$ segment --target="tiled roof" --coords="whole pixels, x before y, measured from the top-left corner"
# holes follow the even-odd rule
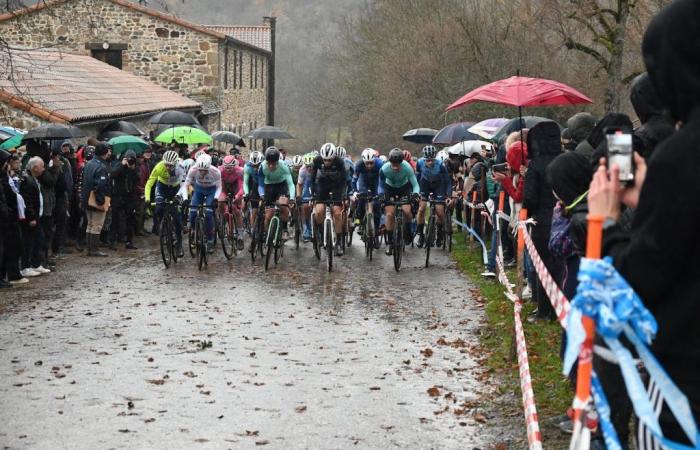
[[[171,109],[193,109],[202,108],[200,103],[159,86],[148,80],[120,70],[86,55],[77,55],[54,51],[27,51],[13,50],[9,52],[0,52],[0,65],[8,68],[11,60],[13,71],[13,80],[0,78],[0,101],[25,110],[45,120],[56,122],[77,122],[93,119],[120,117],[154,112]]]
[[[202,104],[201,114],[205,115],[209,115],[222,112],[222,108],[216,99],[215,99],[209,95],[191,95],[188,97]]]
[[[204,25],[204,27],[213,31],[224,34],[231,37],[267,51],[271,51],[271,29],[267,26],[235,26],[213,25]]]

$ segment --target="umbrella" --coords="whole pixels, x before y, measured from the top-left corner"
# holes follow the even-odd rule
[[[23,134],[18,134],[4,141],[0,145],[0,149],[5,150],[7,150],[21,146],[22,138],[23,138]]]
[[[245,147],[245,143],[241,137],[235,133],[228,131],[217,131],[212,134],[212,138],[214,142],[222,142]]]
[[[508,122],[508,119],[504,118],[495,118],[493,119],[488,119],[478,123],[475,125],[469,128],[469,131],[476,134],[485,139],[491,139],[502,126]]]
[[[190,114],[179,111],[164,111],[154,115],[149,119],[149,123],[154,124],[183,125],[199,125],[199,123],[195,117]]]
[[[134,123],[126,121],[117,121],[112,123],[105,127],[102,131],[103,134],[107,132],[121,132],[127,135],[136,136],[144,136],[145,134],[142,130],[137,127]]]
[[[124,136],[129,136],[129,134],[121,131],[108,131],[104,132],[104,130],[99,136],[98,140],[103,141],[108,141],[114,138]]]
[[[156,128],[154,132],[154,136],[157,136],[161,134],[165,131],[169,129],[171,129],[178,126],[179,125],[173,125],[161,124],[156,127]],[[208,130],[201,125],[199,124],[195,124],[191,125],[186,125],[189,127],[198,129],[208,134]]]
[[[126,135],[112,138],[107,142],[112,146],[113,154],[117,157],[128,150],[133,150],[137,154],[142,154],[149,145],[146,141],[136,136]]]
[[[433,139],[437,133],[437,130],[428,128],[420,128],[416,129],[410,130],[403,135],[403,139],[410,142],[418,144],[428,144],[432,143]]]
[[[212,140],[211,136],[198,128],[183,126],[167,129],[156,137],[155,142],[170,143],[174,141],[180,144],[210,144]]]
[[[516,117],[511,119],[500,128],[494,135],[492,139],[497,142],[514,132],[519,131],[524,128],[533,128],[536,124],[547,121],[552,121],[551,119],[535,116],[524,116],[522,117]]]
[[[295,139],[292,135],[285,131],[279,128],[271,126],[263,126],[251,132],[246,138],[253,139],[275,139],[279,140],[290,139]]]
[[[85,137],[87,135],[79,128],[74,126],[61,124],[47,124],[49,125],[40,126],[29,131],[23,136],[23,140],[35,139],[40,140],[51,140],[68,139],[81,137]]]
[[[459,123],[454,123],[447,126],[442,129],[437,133],[432,142],[436,144],[453,145],[466,140],[479,140],[481,137],[469,131],[469,128],[473,126],[474,122],[457,122]]]
[[[489,142],[481,140],[470,140],[468,141],[463,141],[451,146],[444,149],[450,154],[462,156],[469,157],[474,153],[478,152],[484,148],[489,149],[493,152],[493,145]]]

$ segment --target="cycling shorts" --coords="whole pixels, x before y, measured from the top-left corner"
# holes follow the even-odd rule
[[[423,179],[419,182],[420,186],[420,191],[422,200],[427,200],[431,192],[436,200],[444,200],[447,194],[444,190],[442,183],[438,180],[431,182]]]
[[[345,185],[338,188],[337,187],[331,190],[325,190],[317,193],[315,199],[317,203],[326,204],[341,205],[345,196],[347,192],[347,189]],[[332,194],[332,203],[331,200],[331,192]]]
[[[286,181],[278,183],[265,185],[265,206],[271,206],[275,205],[281,196],[285,196],[289,198],[288,187]]]
[[[392,198],[392,197],[397,199],[401,197],[408,197],[412,195],[413,189],[410,182],[402,186],[397,188],[393,187],[389,185],[385,185],[384,193],[387,198]]]

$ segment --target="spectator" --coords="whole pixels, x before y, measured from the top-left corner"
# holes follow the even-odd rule
[[[27,166],[20,185],[20,193],[26,204],[25,219],[21,224],[23,251],[21,276],[26,277],[34,277],[51,271],[43,266],[43,228],[39,222],[43,216],[44,201],[41,189],[41,185],[38,179],[45,171],[45,165],[43,159],[38,156],[32,156],[27,162]]]
[[[62,163],[60,159],[60,149],[50,150],[50,158],[44,159],[45,169],[42,174],[38,179],[41,184],[41,191],[43,202],[42,214],[38,222],[42,229],[42,250],[44,254],[43,261],[50,267],[55,266],[54,260],[49,258],[49,250],[53,238],[54,220],[53,212],[56,205],[56,185],[62,178]]]
[[[663,141],[676,131],[673,121],[664,111],[659,98],[651,82],[647,73],[643,73],[635,78],[632,84],[630,98],[635,111],[642,124],[639,128],[635,130],[635,135],[639,137],[642,144],[640,155],[647,160],[652,154],[654,149]]]
[[[60,148],[60,153],[58,157],[60,160],[60,174],[55,186],[55,193],[56,201],[53,213],[55,228],[51,244],[51,248],[53,255],[66,254],[72,253],[72,251],[65,247],[67,230],[68,218],[73,189],[73,175],[71,163],[66,157],[72,153],[72,146],[70,141],[64,141]]]
[[[588,158],[595,148],[587,139],[596,124],[596,119],[592,114],[585,112],[579,112],[567,120],[567,127],[571,142],[566,149],[569,150],[572,146],[579,153]]]
[[[144,224],[146,212],[145,203],[145,186],[153,167],[152,162],[152,151],[150,147],[145,150],[143,154],[137,157],[137,167],[139,178],[135,188],[135,193],[139,200],[136,205],[135,224],[135,236],[145,236],[151,234],[145,230]]]
[[[124,153],[123,157],[116,159],[112,165],[110,176],[112,183],[112,218],[111,243],[120,243],[125,237],[125,249],[136,249],[133,243],[133,239],[135,230],[135,223],[136,205],[139,203],[136,191],[136,186],[139,179],[139,172],[136,165],[136,155],[133,150],[129,150]]]
[[[81,192],[81,205],[87,216],[87,227],[86,232],[88,248],[88,256],[93,256],[104,257],[108,255],[99,250],[99,237],[106,218],[107,211],[89,205],[90,196],[94,195],[95,204],[104,209],[108,201],[109,187],[108,171],[106,162],[110,155],[111,150],[106,143],[98,143],[94,151],[94,158],[88,162],[83,170],[83,176]]]
[[[24,201],[19,193],[19,185],[20,159],[17,155],[12,155],[8,158],[5,170],[0,170],[0,182],[1,188],[4,192],[10,214],[6,229],[4,230],[0,239],[4,241],[4,255],[0,262],[0,279],[6,277],[10,284],[21,284],[29,281],[20,274],[20,261],[23,249],[20,222],[25,216],[25,208]]]

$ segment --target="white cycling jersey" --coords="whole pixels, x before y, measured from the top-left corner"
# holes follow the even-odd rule
[[[207,171],[203,171],[194,167],[191,168],[187,175],[185,182],[182,187],[181,194],[183,199],[188,199],[189,187],[192,186],[196,191],[198,188],[205,189],[216,187],[215,198],[219,198],[222,191],[222,187],[221,174],[218,168],[211,166]]]

